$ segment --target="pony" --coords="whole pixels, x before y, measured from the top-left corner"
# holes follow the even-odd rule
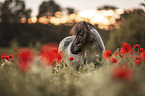
[[[99,61],[101,61],[102,55],[102,53],[105,49],[105,47],[102,39],[100,35],[97,30],[93,27],[93,25],[87,22],[83,21],[82,22],[75,24],[71,30],[70,29],[70,34],[73,36],[69,36],[65,38],[60,42],[58,50],[62,55],[64,57],[62,58],[65,63],[71,65],[72,65],[78,68],[78,67],[88,63],[88,64],[92,62],[93,64],[94,62],[95,66],[97,65],[101,65],[97,63],[97,59],[99,59]],[[71,57],[73,57],[73,60],[71,61],[68,59]]]

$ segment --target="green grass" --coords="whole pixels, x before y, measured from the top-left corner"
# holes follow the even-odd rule
[[[145,62],[142,62],[140,66],[136,66],[132,57],[134,56],[131,56],[125,60],[117,56],[118,63],[116,64],[112,64],[112,63],[108,61],[103,59],[102,63],[102,67],[95,69],[94,68],[93,64],[89,64],[78,71],[77,71],[70,66],[69,67],[65,67],[57,68],[57,72],[55,68],[45,68],[41,66],[40,61],[39,59],[36,59],[34,63],[32,65],[31,69],[26,72],[21,72],[18,67],[17,59],[14,56],[14,64],[13,62],[12,64],[1,61],[0,65],[1,64],[6,64],[2,67],[0,67],[0,96],[145,96]],[[133,74],[133,76],[131,80],[127,82],[116,80],[112,78],[112,71],[116,66],[126,64],[124,63],[129,63],[128,67],[132,68]]]

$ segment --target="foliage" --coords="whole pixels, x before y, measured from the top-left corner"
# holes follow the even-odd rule
[[[120,47],[123,42],[128,42],[132,45],[136,43],[138,43],[142,45],[144,46],[142,47],[145,47],[144,42],[145,44],[145,38],[144,40],[145,34],[145,22],[144,24],[145,20],[145,15],[143,12],[142,15],[131,15],[124,21],[122,23],[119,29],[117,29],[113,32],[110,33],[110,37],[106,45],[107,48],[111,49],[115,49],[119,47]]]
[[[17,41],[20,46],[28,46],[30,44],[34,45],[38,42],[42,44],[49,42],[54,42],[58,43],[65,37],[69,34],[69,30],[71,29],[71,26],[60,25],[60,26],[49,25],[37,24],[20,24],[22,23],[18,24],[17,23],[13,24],[7,24],[7,26],[1,27],[0,30],[0,35],[1,33],[0,40],[0,46],[8,46],[10,45],[12,41]],[[0,26],[3,26],[3,24],[0,24]]]
[[[61,25],[57,26],[50,24],[51,25],[37,24],[39,23],[33,24],[27,24],[29,23],[21,24],[23,23],[16,24],[18,23],[12,24],[7,24],[5,27],[1,22],[0,25],[0,42],[0,46],[4,46],[2,47],[13,45],[12,43],[16,43],[17,42],[19,46],[29,46],[31,43],[34,47],[39,41],[40,44],[44,44],[50,42],[54,42],[58,43],[65,37],[69,35],[69,32],[72,27],[73,26]],[[94,25],[95,29],[97,29],[105,43],[108,38],[109,31],[99,29],[97,25]]]
[[[6,1],[0,4],[0,11],[1,9],[0,13],[1,17],[1,22],[4,23],[19,23],[21,18],[28,18],[26,19],[30,18],[31,10],[30,9],[26,10],[24,1],[22,0],[4,0]]]
[[[67,7],[66,10],[67,10],[67,14],[72,14],[76,11],[75,10],[74,8]]]
[[[116,6],[106,5],[99,7],[98,10],[113,10],[118,9]]]
[[[145,3],[141,3],[141,5],[145,7]],[[145,0],[144,0],[144,1],[145,1]]]
[[[55,12],[57,11],[61,11],[61,9],[60,5],[59,5],[53,0],[49,0],[51,1],[43,1],[39,8],[38,18],[39,17],[41,17],[46,16],[46,17],[50,16],[54,16]]]
[[[60,67],[60,64],[55,67],[50,67],[44,68],[46,67],[41,66],[40,60],[39,58],[35,58],[35,63],[34,61],[30,69],[24,72],[20,71],[18,65],[18,61],[16,57],[12,57],[14,58],[14,63],[12,63],[6,60],[1,60],[0,63],[0,95],[3,96],[57,96],[144,96],[145,94],[145,79],[144,74],[145,70],[145,64],[144,60],[138,67],[135,62],[134,56],[139,56],[138,51],[139,47],[135,47],[134,51],[133,49],[134,54],[132,54],[131,49],[129,54],[128,52],[122,57],[120,57],[120,51],[116,54],[112,54],[110,58],[115,57],[118,61],[118,63],[110,62],[107,58],[107,60],[103,59],[102,63],[102,67],[101,67],[97,69],[94,68],[93,64],[89,64],[84,66],[83,68],[78,71],[74,70],[71,66],[64,66],[62,62]],[[144,57],[145,59],[145,54]]]

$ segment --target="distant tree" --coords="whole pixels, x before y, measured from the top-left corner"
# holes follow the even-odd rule
[[[115,6],[107,5],[103,6],[102,6],[97,9],[99,10],[112,10],[119,9]]]
[[[43,1],[39,8],[39,12],[37,17],[48,16],[46,17],[50,16],[54,16],[54,15],[56,11],[61,11],[61,7],[53,0],[48,0],[50,1]]]
[[[1,43],[0,41],[0,46],[8,46],[12,40],[13,40],[17,37],[16,36],[20,34],[19,28],[18,24],[19,26],[21,18],[26,18],[28,19],[30,17],[31,11],[30,9],[26,10],[25,8],[25,4],[23,0],[5,0],[0,6],[1,6],[1,10],[0,13],[1,17],[0,28],[0,35],[1,33],[0,39]]]
[[[24,14],[26,19],[26,23],[28,20],[31,16],[31,14],[32,10],[30,9],[26,10],[25,9]]]
[[[127,19],[129,17],[131,16],[129,15],[140,15],[144,14],[144,10],[142,9],[135,9],[131,10],[125,10],[123,14],[121,14],[120,19],[120,20]]]
[[[145,7],[145,3],[141,3],[141,5]],[[145,1],[145,0],[144,0],[144,1]]]
[[[67,10],[67,14],[72,14],[76,11],[75,10],[74,8],[67,7],[66,10]]]
[[[128,19],[127,19],[121,24],[120,28],[116,30],[110,34],[110,38],[107,43],[106,47],[110,49],[115,49],[119,47],[121,47],[121,45],[123,42],[127,42],[131,44],[132,45],[137,44],[135,43],[141,44],[141,46],[145,48],[145,38],[144,40],[145,34],[145,14],[139,15],[135,14],[137,15],[130,15]]]
[[[2,9],[2,3],[0,1],[0,21],[1,23],[1,19]]]
[[[30,9],[26,10],[25,8],[25,4],[23,0],[5,0],[3,4],[2,2],[1,9],[1,22],[4,23],[17,23],[15,22],[19,23],[20,19],[23,17],[28,17],[26,18],[30,17],[30,14],[31,12],[27,10],[31,10]]]

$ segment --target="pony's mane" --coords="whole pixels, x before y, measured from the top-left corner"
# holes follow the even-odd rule
[[[69,34],[72,35],[77,35],[77,32],[82,29],[80,28],[83,28],[83,23],[85,21],[83,21],[81,22],[80,22],[74,25],[72,29],[71,29]],[[86,23],[86,24],[91,26],[92,28],[93,26],[93,25],[87,22]]]
[[[71,29],[69,34],[72,35],[77,35],[77,33],[80,29],[81,31],[82,25],[83,27],[82,22],[75,24],[72,29]]]

